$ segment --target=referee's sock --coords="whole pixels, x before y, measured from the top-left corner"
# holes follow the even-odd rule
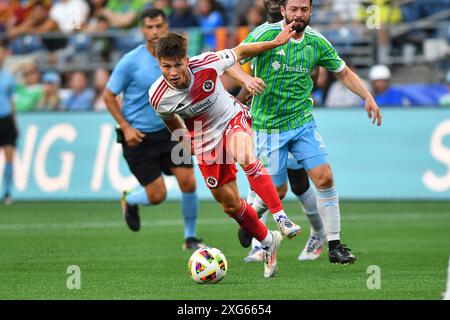
[[[198,197],[196,192],[188,193],[183,191],[182,196],[182,211],[184,219],[184,238],[186,239],[190,237],[196,237],[196,225],[199,207],[198,202]]]
[[[11,162],[7,162],[5,166],[4,177],[4,194],[6,195],[10,195],[11,193],[11,189],[13,177],[13,163]]]
[[[151,205],[151,204],[147,196],[145,188],[141,187],[140,187],[131,193],[126,196],[126,202],[130,205]]]

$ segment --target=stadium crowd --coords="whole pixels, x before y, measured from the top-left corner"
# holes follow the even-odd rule
[[[239,42],[255,27],[267,21],[263,0],[197,0],[33,0],[27,1],[0,1],[0,40],[8,51],[6,67],[13,73],[17,83],[15,98],[17,112],[50,110],[71,111],[100,111],[106,108],[101,95],[117,60],[143,40],[139,30],[138,15],[144,9],[150,7],[161,8],[168,16],[171,29],[187,32],[189,36],[191,55],[207,50],[218,50]],[[350,40],[373,31],[370,27],[372,4],[379,10],[379,27],[375,28],[377,41],[375,62],[367,64],[366,78],[380,106],[449,105],[450,76],[448,59],[444,58],[440,68],[442,74],[424,84],[405,84],[392,81],[395,66],[385,62],[386,53],[402,49],[405,42],[411,44],[416,52],[423,50],[419,37],[423,40],[428,37],[442,38],[448,43],[450,36],[450,27],[447,21],[443,28],[412,30],[392,39],[388,35],[389,26],[410,23],[427,17],[439,15],[450,10],[450,0],[399,0],[395,1],[379,0],[315,0],[312,26],[326,26],[319,30],[332,41],[344,40],[341,54],[356,70],[362,66],[356,61],[352,61],[351,53],[355,51]],[[362,105],[362,101],[346,89],[324,69],[319,72],[319,79],[313,95],[316,106],[333,107],[345,107]],[[235,84],[229,81],[229,89],[233,91]]]

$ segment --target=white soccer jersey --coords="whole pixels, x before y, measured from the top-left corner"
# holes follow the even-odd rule
[[[172,118],[173,114],[178,114],[184,121],[194,143],[195,155],[213,149],[219,142],[231,119],[243,110],[243,106],[229,93],[224,88],[219,77],[225,70],[235,64],[237,60],[235,54],[232,50],[227,49],[219,52],[208,52],[194,57],[189,60],[188,67],[190,75],[190,83],[187,89],[176,89],[162,76],[152,85],[149,91],[149,100],[151,105],[155,109],[158,116],[164,120]]]

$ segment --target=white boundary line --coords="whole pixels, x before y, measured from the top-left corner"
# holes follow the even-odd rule
[[[100,221],[69,223],[33,223],[11,224],[4,224],[0,223],[0,231],[15,230],[36,230],[59,229],[92,229],[115,228],[125,227],[125,222],[121,220],[114,221]],[[348,215],[344,214],[341,219],[344,221],[358,221],[403,220],[407,219],[412,220],[423,220],[427,219],[446,220],[450,219],[450,212],[448,215],[444,213],[435,214],[428,212],[410,214],[406,213],[401,214],[397,213],[367,214],[354,214]],[[172,219],[170,220],[165,220],[143,221],[141,226],[146,227],[178,226],[182,226],[184,222],[182,219]],[[233,224],[235,223],[233,219],[226,217],[215,219],[202,219],[201,214],[197,225],[218,225]],[[299,221],[298,217],[293,217],[292,221]]]
[[[448,273],[448,277],[446,287],[446,292],[444,294],[443,300],[450,300],[450,259],[449,257]]]

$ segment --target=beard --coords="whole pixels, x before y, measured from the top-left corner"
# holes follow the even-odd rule
[[[310,21],[310,17],[307,21],[301,20],[294,20],[297,22],[301,22],[304,24],[302,25],[295,25],[291,28],[298,34],[304,31],[305,29],[309,24]],[[285,16],[285,20],[286,24],[290,24],[294,19],[291,20],[286,17]]]

